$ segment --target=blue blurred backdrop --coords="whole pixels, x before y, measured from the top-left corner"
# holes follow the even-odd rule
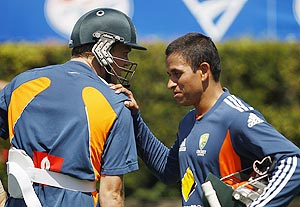
[[[211,37],[215,41],[223,41],[246,37],[258,40],[295,41],[300,41],[300,0],[162,0],[140,1],[126,0],[40,0],[29,0],[23,1],[17,0],[1,1],[0,25],[2,25],[0,31],[0,42],[13,41],[51,41],[67,43],[70,32],[73,26],[80,15],[93,8],[98,7],[110,7],[118,9],[128,14],[132,18],[137,30],[139,41],[148,41],[159,40],[168,41],[188,32],[195,31],[202,32]]]

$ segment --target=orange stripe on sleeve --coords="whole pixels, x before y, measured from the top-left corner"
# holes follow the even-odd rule
[[[91,159],[94,169],[95,175],[95,179],[98,180],[100,179],[101,162],[101,158],[104,150],[104,145],[108,136],[108,134],[117,116],[113,109],[102,93],[96,89],[91,87],[87,87],[83,89],[82,96],[83,100],[85,104],[87,116],[89,124],[90,142]]]
[[[45,77],[42,77],[37,79],[26,82],[21,85],[13,91],[8,109],[9,134],[10,142],[14,136],[14,127],[17,121],[26,107],[31,101],[37,95],[43,91],[50,86],[51,80]]]

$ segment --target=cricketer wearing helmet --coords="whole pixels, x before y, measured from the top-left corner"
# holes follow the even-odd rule
[[[7,163],[9,196],[5,206],[30,206],[34,207],[45,206],[53,207],[60,206],[83,206],[87,207],[100,206],[105,207],[109,206],[120,207],[124,206],[123,183],[123,175],[138,169],[136,146],[132,119],[130,110],[125,107],[123,102],[129,99],[124,94],[117,94],[109,88],[108,83],[120,83],[128,86],[138,64],[128,61],[128,55],[132,48],[142,50],[146,49],[136,43],[136,31],[131,19],[120,11],[106,8],[99,8],[88,12],[81,17],[74,26],[71,36],[69,46],[72,50],[72,59],[63,64],[28,70],[15,77],[0,93],[0,136],[10,140],[11,146]],[[99,193],[95,186],[100,180]]]

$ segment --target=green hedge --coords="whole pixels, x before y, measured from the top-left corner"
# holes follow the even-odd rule
[[[226,42],[218,45],[221,58],[222,73],[221,78],[224,87],[228,88],[234,94],[241,97],[264,114],[268,121],[298,146],[300,139],[300,130],[297,129],[300,121],[300,43],[254,42],[247,40],[241,40],[232,42]],[[165,70],[164,59],[164,50],[167,44],[163,42],[147,44],[148,51],[135,51],[131,54],[130,59],[139,63],[131,88],[139,102],[144,119],[153,131],[167,146],[171,146],[175,140],[178,123],[182,116],[191,108],[178,106],[172,98],[172,93],[166,87],[168,77]],[[70,51],[66,46],[58,45],[41,45],[23,43],[19,44],[0,44],[0,79],[9,81],[13,77],[26,69],[64,62],[70,58]],[[155,201],[163,197],[179,197],[179,185],[168,187],[158,181],[147,169],[140,160],[140,170],[129,174],[125,176],[126,197],[146,201]],[[5,164],[0,172],[5,184]],[[1,141],[2,148],[8,146],[7,142]]]

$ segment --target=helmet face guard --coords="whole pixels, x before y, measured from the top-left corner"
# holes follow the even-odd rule
[[[130,85],[129,83],[133,76],[137,67],[137,63],[132,62],[121,58],[112,56],[110,52],[111,49],[113,44],[118,41],[120,42],[124,42],[124,39],[119,36],[113,34],[107,33],[103,33],[98,31],[93,34],[94,37],[98,39],[98,42],[93,46],[92,51],[100,65],[104,67],[108,75],[116,77],[118,83],[122,84],[125,87],[129,87]],[[112,78],[108,76],[108,80],[106,81],[110,82]]]
[[[110,63],[109,65],[112,70],[114,74],[110,74],[116,76],[120,84],[121,84],[125,87],[129,88],[130,86],[130,82],[137,68],[137,63],[126,60],[121,58],[115,57],[113,57],[114,63],[116,67],[117,67],[120,72],[120,74],[117,74],[115,70],[112,67]],[[117,62],[124,62],[126,66],[119,66]]]

